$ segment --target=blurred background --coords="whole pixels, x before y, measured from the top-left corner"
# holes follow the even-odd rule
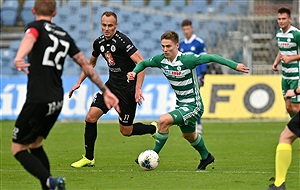
[[[140,51],[144,58],[148,58],[158,53],[161,53],[160,44],[160,37],[163,32],[170,29],[177,31],[182,39],[183,37],[180,24],[183,19],[191,19],[193,23],[195,34],[204,39],[206,44],[206,48],[209,53],[215,53],[236,61],[242,62],[251,68],[251,74],[279,74],[273,72],[270,67],[276,55],[278,50],[276,46],[275,34],[278,29],[277,20],[277,10],[281,7],[286,7],[292,10],[293,25],[299,28],[299,0],[164,0],[106,0],[102,1],[74,0],[58,0],[57,10],[59,11],[53,22],[68,30],[88,59],[91,53],[91,44],[97,37],[101,35],[100,18],[103,11],[110,10],[114,11],[118,15],[119,30],[126,34],[134,43]],[[11,63],[17,50],[20,40],[23,35],[24,25],[34,20],[31,10],[34,0],[3,0],[1,4],[1,47],[0,45],[2,74],[9,75],[17,75],[18,73],[13,67]],[[80,69],[68,58],[63,75],[79,75]],[[211,64],[209,68],[209,73],[226,74],[231,73],[228,69]],[[108,70],[105,64],[101,64],[96,70],[101,74],[107,74]],[[155,75],[161,73],[160,71],[148,69],[146,73]]]

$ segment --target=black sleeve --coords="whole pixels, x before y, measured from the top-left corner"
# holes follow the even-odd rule
[[[72,38],[72,37],[69,36],[70,40],[70,47],[68,53],[69,56],[72,57],[81,51],[79,49],[77,46]]]
[[[98,40],[95,40],[93,44],[93,49],[92,56],[97,57],[100,55],[100,50]]]

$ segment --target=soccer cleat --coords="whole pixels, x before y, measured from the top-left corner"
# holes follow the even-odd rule
[[[269,186],[270,187],[265,190],[286,190],[285,186],[285,182],[283,183],[278,187],[274,185],[276,184],[272,184]]]
[[[156,127],[156,132],[151,135],[152,138],[156,139],[156,133],[158,130],[158,123],[155,121],[151,122],[150,124]]]
[[[78,161],[71,164],[71,166],[75,168],[88,167],[94,167],[95,165],[95,159],[91,160],[87,159],[84,155],[81,157],[83,158]]]
[[[60,177],[56,178],[52,177],[47,178],[49,179],[47,183],[47,185],[50,189],[51,190],[66,190],[65,185],[65,178]]]
[[[197,170],[205,170],[207,166],[213,162],[214,162],[215,159],[214,156],[209,153],[208,157],[204,160],[200,160],[200,164],[198,165]]]

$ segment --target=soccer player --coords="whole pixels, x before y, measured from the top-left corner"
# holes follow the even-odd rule
[[[242,64],[238,64],[235,62],[213,54],[203,54],[199,55],[195,54],[182,54],[178,49],[179,45],[178,40],[178,34],[173,31],[166,31],[161,37],[161,43],[163,54],[159,54],[151,58],[141,62],[135,67],[133,71],[128,73],[127,76],[128,80],[134,80],[137,74],[147,67],[155,67],[160,68],[170,84],[176,95],[176,109],[160,116],[158,123],[158,131],[156,134],[156,141],[153,150],[158,153],[159,153],[167,141],[169,134],[169,128],[173,125],[178,125],[182,132],[182,136],[198,151],[202,158],[197,168],[199,170],[205,170],[207,165],[211,164],[215,159],[213,155],[208,151],[204,143],[204,140],[201,135],[195,132],[195,126],[197,119],[199,119],[203,113],[203,103],[201,98],[199,89],[200,85],[197,76],[195,67],[200,64],[215,62],[225,65],[235,70],[247,73],[249,69]]]
[[[187,19],[182,21],[181,25],[182,31],[185,37],[185,39],[180,42],[179,45],[179,51],[183,52],[184,53],[192,53],[200,55],[201,54],[206,54],[205,44],[204,40],[194,34],[194,30],[192,25],[192,21]],[[204,77],[206,73],[207,68],[207,64],[200,64],[202,65],[197,65],[196,68],[198,79],[201,87],[204,86]],[[201,118],[197,120],[196,128],[196,132],[200,133],[201,135],[203,132],[203,128],[201,122]]]
[[[270,185],[268,189],[266,190],[285,190],[285,183],[287,171],[291,163],[292,155],[292,148],[291,144],[298,138],[300,137],[300,112],[299,110],[289,122],[282,132],[279,139],[279,144],[277,145],[276,152],[275,165],[276,171],[276,175],[274,184]],[[300,95],[300,87],[297,88],[293,90],[288,90],[285,95],[285,99],[289,100],[293,97],[298,96]]]
[[[55,178],[51,176],[49,160],[43,148],[42,142],[48,135],[51,129],[55,123],[61,111],[63,104],[63,89],[61,77],[63,70],[64,61],[67,54],[73,58],[91,80],[100,88],[104,95],[105,99],[105,104],[109,107],[114,107],[119,110],[117,97],[110,92],[91,65],[87,61],[82,52],[78,49],[73,40],[65,30],[51,22],[52,18],[56,15],[56,0],[36,0],[32,11],[36,18],[34,22],[29,23],[26,27],[26,31],[14,60],[14,65],[18,71],[24,71],[28,76],[27,92],[26,101],[15,123],[13,131],[11,151],[14,156],[28,172],[40,180],[42,189],[60,190],[65,189],[65,179],[61,177]],[[24,59],[28,54],[28,63],[25,63]]]
[[[143,98],[141,89],[145,74],[144,70],[138,75],[137,80],[127,82],[127,73],[133,69],[137,63],[143,60],[143,59],[140,53],[127,36],[117,30],[118,23],[117,22],[117,15],[113,12],[107,11],[102,14],[101,21],[102,35],[95,40],[93,44],[93,51],[90,59],[90,63],[95,66],[99,55],[101,54],[106,60],[109,70],[109,78],[105,85],[117,96],[120,101],[119,125],[122,135],[127,136],[149,134],[155,135],[156,129],[155,123],[148,125],[140,123],[133,123],[135,115],[137,103],[141,104]],[[87,166],[89,167],[95,165],[94,152],[95,143],[97,136],[97,121],[102,115],[107,113],[111,109],[105,105],[103,101],[103,97],[101,93],[97,93],[86,116],[85,123],[86,121],[84,138],[85,142],[85,155],[78,161],[71,164],[72,167],[78,168]],[[85,73],[82,73],[78,81],[72,88],[69,96],[71,97],[73,92],[80,87],[80,85],[86,77]]]
[[[277,67],[280,62],[282,63],[282,91],[283,97],[288,89],[294,89],[300,85],[299,80],[300,73],[299,69],[300,63],[300,32],[298,29],[291,25],[292,18],[291,17],[291,13],[290,9],[284,8],[279,8],[277,16],[277,21],[280,28],[276,34],[276,39],[279,47],[279,51],[274,61],[272,69],[275,71],[279,71]],[[290,116],[291,117],[297,113],[300,109],[300,95],[285,100],[286,109]]]

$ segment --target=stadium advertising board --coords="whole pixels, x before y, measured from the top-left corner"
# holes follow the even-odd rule
[[[203,118],[236,119],[266,118],[283,119],[287,119],[288,116],[285,110],[284,103],[281,95],[280,76],[270,76],[226,75],[206,75],[205,85],[201,90],[202,95],[205,107]],[[146,76],[143,87],[144,100],[142,106],[138,106],[136,119],[158,119],[160,115],[173,109],[175,104],[176,98],[166,79],[161,76]],[[64,105],[59,119],[84,119],[95,94],[98,90],[89,80],[85,80],[79,89],[74,93],[71,99],[68,98],[68,92],[77,80],[77,77],[63,77],[65,93],[64,96]],[[6,119],[16,119],[21,109],[26,97],[26,89],[27,77],[1,77],[2,85],[1,84],[0,105],[1,120]],[[110,110],[102,119],[117,119],[117,114],[114,110]],[[106,77],[102,79],[106,82]]]

